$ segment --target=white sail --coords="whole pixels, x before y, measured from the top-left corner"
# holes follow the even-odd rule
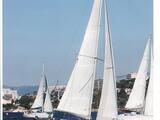
[[[64,111],[75,114],[78,116],[85,118],[90,118],[91,110],[92,99],[93,93],[94,81],[95,77],[96,61],[98,44],[99,34],[99,27],[101,4],[101,0],[94,0],[93,6],[91,14],[89,21],[84,37],[82,44],[76,63],[69,80],[65,91],[59,104],[57,109],[61,111]]]
[[[144,105],[145,94],[146,86],[146,81],[148,77],[147,73],[148,73],[149,64],[150,56],[150,40],[148,40],[144,53],[140,66],[138,71],[137,76],[135,80],[134,85],[133,87],[130,95],[126,105],[125,108],[132,110],[143,109]]]
[[[42,108],[43,104],[43,94],[42,96],[43,90],[43,78],[42,76],[39,87],[36,98],[31,108],[31,109]]]
[[[113,55],[112,45],[110,37],[109,24],[107,12],[106,5],[106,3],[104,3],[105,7],[104,6],[105,10],[105,55],[104,70],[103,81],[103,85],[101,97],[99,109],[98,111],[97,120],[113,120],[113,118],[117,118],[118,115],[117,110],[117,101],[116,88],[116,84],[115,69]]]
[[[145,104],[144,114],[147,115],[153,115],[153,44],[151,44],[151,58],[150,73],[150,78],[147,92]]]
[[[44,112],[53,112],[53,109],[51,101],[49,92],[48,88],[47,88],[45,100],[44,105]]]

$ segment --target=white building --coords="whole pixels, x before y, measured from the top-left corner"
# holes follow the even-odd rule
[[[129,79],[136,78],[137,74],[138,73],[130,73],[127,75],[127,79]]]
[[[56,91],[65,90],[66,86],[67,85],[58,85],[56,86],[48,86],[48,88],[50,93],[50,95],[52,91],[55,90]]]
[[[17,91],[18,90],[12,90],[9,88],[3,88],[2,97],[3,95],[3,104],[4,104],[12,103],[12,99],[14,101],[19,98]]]

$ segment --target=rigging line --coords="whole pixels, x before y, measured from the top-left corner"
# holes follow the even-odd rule
[[[94,59],[101,61],[105,61],[102,59],[97,57],[85,55],[78,55],[81,56],[86,57]]]
[[[93,75],[93,72],[90,77],[84,85],[79,91],[79,93],[83,90],[91,79]]]

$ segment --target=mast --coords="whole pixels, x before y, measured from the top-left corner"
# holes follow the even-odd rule
[[[59,104],[57,109],[60,111],[63,111],[71,113],[86,119],[90,119],[91,115],[91,107],[92,103],[93,91],[95,76],[96,65],[97,57],[97,53],[98,45],[100,20],[101,6],[101,0],[94,0],[92,10],[88,24],[80,50],[78,55],[77,60],[69,80],[65,91]]]
[[[109,21],[108,17],[106,1],[104,0],[105,18],[105,58],[104,67],[103,84],[101,97],[100,104],[97,117],[97,120],[111,120],[118,117],[117,109],[117,103],[116,86],[115,68],[113,54],[113,52],[111,38],[110,36]]]
[[[135,80],[134,85],[133,87],[130,95],[126,105],[125,108],[132,110],[141,110],[141,112],[144,107],[145,96],[146,86],[146,81],[148,77],[148,73],[147,75],[149,66],[150,54],[150,39],[149,39],[146,46],[142,60],[138,71],[137,76]]]

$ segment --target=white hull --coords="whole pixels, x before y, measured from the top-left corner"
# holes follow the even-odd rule
[[[141,115],[136,115],[134,116],[120,116],[118,120],[153,120],[153,116],[149,116]]]
[[[54,114],[44,113],[46,112],[40,113],[35,112],[33,113],[24,113],[24,115],[23,116],[27,118],[33,118],[37,117],[42,119],[46,119],[49,118],[49,115],[52,119],[53,115]]]

